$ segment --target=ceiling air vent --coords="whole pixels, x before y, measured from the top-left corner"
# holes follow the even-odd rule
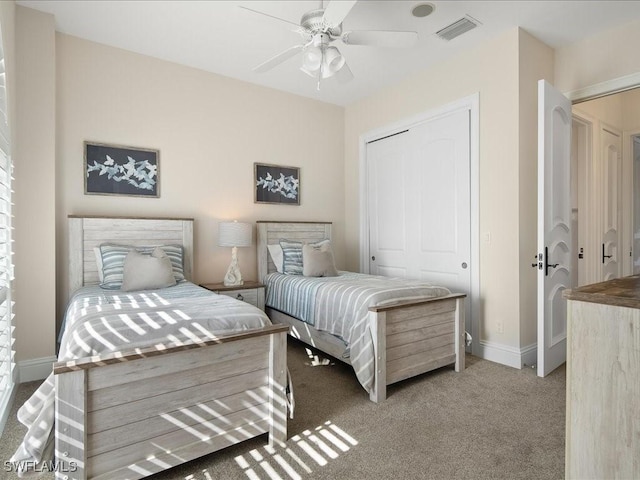
[[[469,16],[465,16],[465,17],[438,31],[436,35],[445,40],[449,41],[477,27],[481,23]]]

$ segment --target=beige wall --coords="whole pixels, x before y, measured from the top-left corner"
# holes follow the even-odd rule
[[[491,233],[491,243],[481,241],[480,256],[480,279],[482,311],[473,314],[481,313],[481,339],[512,346],[519,346],[519,291],[518,266],[520,262],[518,239],[519,166],[518,157],[518,54],[519,31],[515,29],[442,64],[415,75],[362,101],[347,106],[345,114],[345,176],[347,185],[351,185],[346,194],[346,236],[348,259],[347,268],[358,270],[360,206],[357,187],[360,183],[358,142],[360,136],[370,131],[478,92],[480,96],[480,233]],[[498,333],[498,322],[504,325],[504,333]]]
[[[525,31],[520,30],[519,43],[519,151],[519,240],[520,252],[519,273],[520,304],[519,308],[520,322],[520,347],[526,347],[537,343],[537,269],[531,268],[537,249],[537,169],[538,161],[537,156],[538,80],[545,79],[553,84],[553,63],[554,53],[552,49]]]
[[[640,56],[637,52],[637,47],[640,43],[640,21],[634,21],[616,28],[610,29],[570,45],[557,49],[555,53],[555,87],[564,92],[569,92],[618,78],[640,73]]]
[[[230,248],[217,247],[217,224],[223,220],[313,220],[334,222],[336,260],[339,267],[344,265],[344,247],[343,108],[280,92],[61,34],[56,35],[57,96],[57,152],[56,179],[58,192],[57,217],[59,304],[64,303],[63,293],[66,289],[67,214],[195,217],[195,256],[194,279],[197,283],[222,281],[231,256]],[[160,149],[160,199],[84,195],[83,172],[83,144],[84,140]],[[301,167],[301,206],[256,205],[253,201],[253,162]],[[240,248],[238,253],[240,267],[245,279],[255,279],[257,275],[255,248]]]
[[[14,156],[14,230],[16,357],[18,361],[55,355],[55,302],[56,264],[55,221],[56,215],[55,180],[55,29],[53,16],[17,5],[16,10],[16,36],[17,120],[17,150]]]

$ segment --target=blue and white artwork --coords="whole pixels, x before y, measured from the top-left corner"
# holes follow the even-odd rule
[[[255,203],[287,204],[300,205],[300,169],[296,167],[288,167],[254,163],[255,171]]]
[[[117,195],[127,195],[153,197],[159,197],[159,150],[152,150],[91,143],[85,142],[85,194]]]

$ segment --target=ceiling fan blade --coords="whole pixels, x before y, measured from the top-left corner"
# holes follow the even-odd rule
[[[331,0],[325,9],[323,17],[324,23],[332,27],[340,25],[357,2],[357,0]]]
[[[263,73],[271,69],[290,58],[294,56],[301,51],[304,47],[304,45],[297,45],[282,52],[266,61],[254,68],[255,73]]]
[[[335,74],[336,79],[341,83],[346,83],[350,81],[354,78],[354,76],[347,64],[345,63],[341,69]]]
[[[350,31],[343,34],[341,38],[344,43],[348,45],[362,45],[382,47],[404,48],[414,46],[418,39],[418,32],[402,31]]]
[[[261,15],[289,24],[291,26],[295,27],[296,29],[300,27],[300,25],[296,23],[275,16],[259,11],[248,8],[243,6],[239,6],[239,8]]]

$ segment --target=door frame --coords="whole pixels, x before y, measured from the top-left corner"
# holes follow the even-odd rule
[[[586,252],[581,265],[578,261],[578,282],[575,286],[584,285],[595,282],[597,265],[596,258],[593,253],[597,251],[597,242],[593,233],[595,220],[586,213],[593,211],[594,179],[598,176],[594,174],[593,133],[595,120],[591,117],[572,106],[572,121],[579,126],[584,134],[577,140],[584,152],[584,157],[579,156],[577,160],[578,164],[575,174],[582,170],[584,174],[584,183],[578,201],[578,228],[576,232],[578,243],[578,248],[584,247]],[[580,187],[580,175],[576,180]]]
[[[635,168],[633,156],[634,147],[633,146],[634,138],[640,136],[640,128],[622,132],[622,154],[623,176],[623,206],[628,205],[627,211],[623,211],[623,227],[622,231],[623,239],[623,245],[631,254],[630,259],[623,263],[623,268],[622,275],[625,276],[633,275],[634,269],[634,260],[637,252],[633,251],[635,242],[634,235],[635,200],[634,188]],[[626,195],[626,202],[624,198]]]
[[[462,110],[469,110],[470,126],[470,207],[471,257],[469,261],[471,282],[471,294],[469,299],[471,315],[470,323],[471,327],[472,344],[471,353],[478,355],[480,348],[480,331],[481,319],[480,296],[480,279],[479,264],[480,260],[479,219],[479,92],[444,105],[395,122],[362,134],[359,138],[359,170],[360,230],[359,234],[360,254],[359,264],[361,273],[369,273],[369,232],[368,177],[366,147],[368,142],[396,134],[426,121],[430,121],[454,112]]]

